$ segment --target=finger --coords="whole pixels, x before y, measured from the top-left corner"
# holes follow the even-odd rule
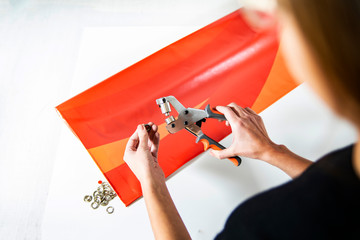
[[[152,129],[155,134],[158,130],[158,126],[155,124],[153,124]]]
[[[254,127],[252,128],[256,128],[257,132],[258,132],[264,136],[266,136],[264,128],[261,126],[259,122],[256,118],[257,117],[253,115],[249,115],[250,124]]]
[[[227,106],[217,106],[216,109],[218,111],[225,115],[225,117],[230,124],[230,125],[236,122],[239,116],[237,115],[231,107]]]
[[[152,139],[154,136],[155,132],[153,131],[152,131],[154,123],[153,122],[149,122],[148,125],[150,126],[149,130],[150,129],[148,133],[149,137],[149,139]]]
[[[145,128],[142,124],[139,124],[137,129],[139,137],[139,147],[140,147],[144,149],[148,148],[148,141],[149,137],[147,132]]]
[[[266,128],[262,119],[263,118],[260,118],[259,123],[260,126],[263,130],[263,132],[266,136],[267,137],[269,138]]]
[[[127,150],[136,151],[137,148],[139,143],[139,137],[137,131],[135,131],[130,137],[127,143],[126,148]]]
[[[227,148],[223,150],[211,150],[211,154],[215,157],[219,159],[222,159],[232,157],[236,154],[233,153],[233,150],[231,148]]]
[[[157,132],[156,132],[154,137],[152,146],[151,147],[151,152],[154,157],[157,157],[158,153],[159,146],[160,140],[160,134]]]
[[[228,105],[228,106],[232,108],[237,114],[237,115],[241,117],[245,117],[247,114],[247,112],[240,106],[233,102]]]
[[[153,145],[156,133],[157,133],[158,127],[155,123],[154,125],[153,123],[151,131],[151,135],[149,135],[149,147],[151,147]]]
[[[155,132],[153,131],[153,127],[154,123],[153,122],[149,122],[147,125],[150,127],[148,131],[148,140],[149,138],[148,142],[148,146],[151,147],[151,143],[152,145],[151,140],[153,139]]]
[[[248,107],[243,109],[245,110],[243,111],[246,111],[248,115],[250,120],[260,129],[258,130],[262,130],[261,126],[260,126],[259,122],[261,119],[262,118],[249,108]]]
[[[247,111],[251,114],[259,115],[255,112],[255,111],[248,107],[246,107],[245,110]]]
[[[248,107],[244,109],[246,110],[246,111],[254,117],[251,118],[254,124],[256,124],[256,125],[261,132],[267,137],[268,137],[268,135],[264,124],[262,119],[256,112],[251,109],[251,108]]]

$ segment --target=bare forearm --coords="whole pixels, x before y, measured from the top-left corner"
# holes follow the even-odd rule
[[[263,160],[281,169],[282,170],[291,177],[294,178],[298,176],[304,172],[313,162],[307,159],[301,157],[290,151],[286,146],[282,145],[278,145],[273,149],[275,150],[271,151],[264,156],[262,160]]]
[[[155,183],[148,182],[142,185],[142,190],[154,235],[156,240],[164,239],[168,240],[179,239],[184,240],[191,239],[189,234],[178,212],[166,186],[165,182]]]

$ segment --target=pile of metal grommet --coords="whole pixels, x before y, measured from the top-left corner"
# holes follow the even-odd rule
[[[97,209],[101,206],[107,206],[106,211],[108,214],[112,214],[114,211],[114,207],[110,206],[108,206],[109,202],[117,196],[115,192],[111,187],[109,183],[105,182],[99,181],[100,186],[98,186],[97,190],[94,191],[92,195],[87,195],[84,197],[84,201],[87,202],[91,202],[91,206],[93,209]]]

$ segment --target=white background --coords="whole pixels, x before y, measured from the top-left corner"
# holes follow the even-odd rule
[[[0,0],[0,185],[1,189],[0,220],[0,239],[97,239],[105,237],[123,239],[153,239],[143,199],[139,200],[126,209],[117,197],[111,203],[115,208],[114,214],[107,215],[104,208],[93,210],[82,200],[83,196],[94,191],[99,179],[104,179],[87,152],[55,112],[54,107],[60,103],[178,39],[237,9],[240,5],[234,0],[200,0],[196,1],[144,0],[120,1],[108,0],[78,1],[68,0],[8,1]],[[228,215],[238,204],[254,194],[289,180],[287,176],[278,169],[256,160],[245,159],[240,167],[236,168],[229,162],[214,159],[208,153],[204,153],[185,166],[168,180],[167,184],[182,217],[194,239],[211,239],[221,230]],[[355,141],[356,137],[354,130],[350,125],[334,116],[306,85],[302,85],[262,113],[269,134],[275,142],[284,144],[297,153],[313,160],[334,149]],[[231,142],[231,135],[222,142],[227,147]]]

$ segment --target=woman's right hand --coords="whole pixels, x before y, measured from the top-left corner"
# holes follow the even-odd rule
[[[243,108],[233,102],[227,106],[217,106],[215,109],[224,114],[227,120],[226,124],[231,126],[233,137],[233,142],[229,148],[222,150],[212,150],[210,153],[214,156],[220,159],[228,158],[236,155],[268,161],[274,151],[280,147],[280,146],[272,142],[268,135],[261,117],[255,113],[251,108]]]

